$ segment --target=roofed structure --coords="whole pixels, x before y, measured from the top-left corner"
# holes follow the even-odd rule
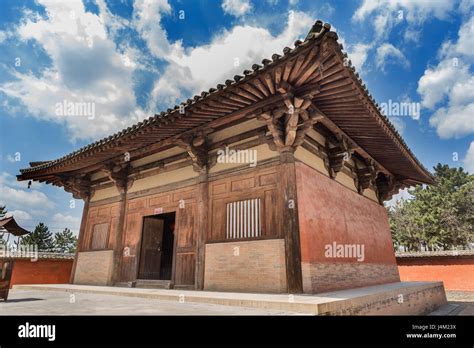
[[[317,21],[304,39],[296,41],[293,49],[289,47],[236,76],[168,110],[56,160],[32,163],[30,168],[22,169],[18,180],[35,180],[60,186],[85,202],[72,278],[74,283],[108,285],[127,284],[232,291],[310,293],[399,281],[386,209],[381,205],[402,187],[433,182],[430,173],[421,165],[371,97],[328,24]],[[335,261],[324,252],[325,245],[337,250],[344,245],[364,246],[365,251],[355,259],[351,256]],[[236,160],[229,152],[247,155]]]
[[[320,116],[315,127],[330,135],[347,139],[347,145],[356,155],[373,162],[378,171],[395,176],[398,187],[433,182],[433,178],[416,158],[370,94],[343,49],[342,45],[337,43],[337,35],[328,24],[317,20],[304,40],[296,40],[293,48],[285,47],[282,54],[273,54],[270,59],[266,59],[221,84],[189,99],[176,106],[55,160],[31,163],[31,167],[20,170],[19,180],[31,179],[64,187],[77,196],[79,181],[64,178],[64,174],[81,178],[103,167],[104,163],[121,162],[124,152],[128,152],[132,158],[139,158],[168,147],[186,134],[216,130],[239,119],[257,117],[267,110],[268,105],[274,108],[285,105],[285,94],[297,95],[302,103],[309,98],[313,114]],[[296,131],[312,126],[301,123],[296,126]]]
[[[15,236],[20,236],[28,234],[30,232],[24,229],[17,224],[13,216],[9,217],[6,217],[2,219],[0,219],[0,232],[4,231],[8,233],[12,234]]]

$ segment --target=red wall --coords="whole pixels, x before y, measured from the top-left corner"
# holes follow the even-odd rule
[[[73,263],[73,259],[49,260],[38,260],[34,263],[28,259],[18,259],[14,261],[11,283],[11,286],[19,284],[62,284],[69,283]]]
[[[399,281],[398,274],[386,209],[379,204],[353,191],[301,162],[296,162],[298,209],[300,225],[301,255],[305,292],[317,292],[364,286]],[[364,246],[365,259],[361,262],[355,259],[341,258],[326,258],[325,253],[325,245],[334,243],[341,244],[358,244]]]
[[[467,258],[461,258],[445,257],[435,258],[431,257],[417,258],[398,258],[397,260],[400,276],[402,281],[443,281],[446,290],[457,291],[474,291],[474,256]]]

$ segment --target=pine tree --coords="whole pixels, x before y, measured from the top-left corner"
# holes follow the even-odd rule
[[[4,206],[0,206],[0,219],[4,218],[7,212],[5,204]]]
[[[77,241],[77,237],[73,235],[73,234],[70,229],[66,228],[61,232],[59,232],[55,234],[54,239],[54,249],[56,252],[65,253],[74,253],[76,249]]]
[[[27,235],[22,238],[21,244],[25,246],[28,245],[32,246],[36,245],[39,251],[52,251],[54,248],[54,243],[52,235],[47,226],[43,223],[39,223],[35,228],[33,232]]]
[[[445,250],[455,248],[467,248],[474,240],[474,176],[466,172],[461,168],[451,168],[447,165],[438,164],[434,169],[435,184],[430,186],[419,186],[409,191],[413,199],[401,202],[389,211],[390,222],[394,244],[410,251],[429,250]]]
[[[4,218],[7,212],[5,204],[4,206],[0,206],[0,219]],[[0,246],[2,245],[6,245],[6,240],[4,238],[5,232],[1,233],[0,234]]]

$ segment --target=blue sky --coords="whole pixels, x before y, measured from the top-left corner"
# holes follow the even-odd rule
[[[15,175],[31,161],[54,159],[169,107],[215,85],[289,46],[297,39],[304,38],[316,18],[331,23],[350,58],[378,103],[399,102],[418,103],[421,109],[420,118],[407,115],[390,117],[412,150],[429,170],[438,162],[461,166],[474,173],[474,1],[450,1],[396,0],[392,1],[216,0],[195,1],[174,0],[137,1],[117,0],[37,1],[3,0],[0,4],[0,202],[27,228],[31,229],[42,220],[56,233],[66,227],[78,231],[83,202],[75,200],[59,188],[37,183],[27,190],[26,184],[15,181]],[[54,107],[63,100],[92,102],[95,106],[95,117],[59,116]]]

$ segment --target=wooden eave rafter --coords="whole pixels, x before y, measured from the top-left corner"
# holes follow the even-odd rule
[[[208,131],[232,123],[245,117],[250,118],[259,116],[262,110],[285,102],[285,98],[278,92],[278,88],[286,83],[290,84],[298,96],[311,96],[312,103],[323,117],[320,121],[333,133],[347,137],[361,156],[374,162],[380,170],[388,175],[392,172],[407,183],[428,183],[432,181],[430,174],[420,165],[396,131],[380,113],[375,103],[342,52],[342,46],[337,43],[337,34],[329,31],[330,25],[317,21],[304,41],[296,41],[294,49],[285,48],[283,56],[275,54],[271,60],[263,59],[262,66],[254,64],[252,70],[245,70],[243,76],[237,75],[230,80],[162,113],[54,161],[50,161],[22,170],[18,180],[39,180],[61,186],[60,175],[83,174],[98,170],[103,162],[121,163],[123,155],[126,151],[131,159],[135,159],[176,144],[178,139],[194,134],[198,131]],[[388,139],[393,145],[388,149],[378,150],[378,144],[385,144]]]

